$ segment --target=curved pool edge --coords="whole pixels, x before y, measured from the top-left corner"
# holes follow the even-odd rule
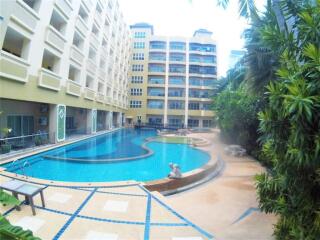
[[[150,191],[157,191],[165,194],[163,195],[169,195],[183,191],[180,189],[188,189],[194,186],[200,185],[208,180],[208,176],[211,179],[219,175],[224,168],[220,166],[223,161],[220,157],[202,149],[198,149],[207,152],[210,156],[210,160],[203,166],[199,168],[183,173],[183,177],[179,179],[172,179],[166,178],[155,180],[143,182],[132,180],[123,181],[107,182],[74,182],[64,181],[48,180],[39,178],[29,177],[6,171],[6,169],[0,167],[0,175],[7,177],[29,182],[31,183],[51,186],[64,187],[85,187],[83,188],[102,187],[109,188],[122,187],[136,185],[140,184]]]

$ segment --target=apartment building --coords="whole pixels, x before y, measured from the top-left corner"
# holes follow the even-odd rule
[[[131,45],[130,29],[124,22],[117,0],[0,0],[0,25],[1,29],[0,42],[1,51],[0,68],[0,129],[7,128],[11,130],[1,133],[1,137],[28,135],[39,132],[48,132],[52,142],[64,141],[69,135],[93,133],[123,124],[128,106],[128,75]]]
[[[129,71],[129,108],[127,116],[134,123],[143,123],[155,125],[160,125],[180,127],[211,127],[213,124],[212,118],[214,114],[211,108],[211,99],[214,83],[217,79],[217,66],[216,43],[212,38],[212,33],[204,29],[200,29],[194,32],[193,36],[189,38],[175,37],[164,37],[154,35],[154,31],[153,26],[146,23],[140,23],[130,26],[133,40],[133,47],[131,57],[131,68]]]

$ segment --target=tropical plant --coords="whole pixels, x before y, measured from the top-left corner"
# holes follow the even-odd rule
[[[257,187],[260,204],[260,208],[267,213],[274,213],[280,217],[275,227],[275,236],[279,239],[320,239],[320,233],[320,108],[320,23],[320,0],[316,1],[306,1],[302,4],[295,4],[291,1],[281,1],[281,8],[286,19],[291,19],[290,24],[286,28],[288,32],[280,32],[272,26],[267,25],[262,28],[262,35],[265,41],[274,48],[278,46],[285,46],[280,59],[280,67],[277,71],[277,78],[267,86],[268,104],[265,110],[259,114],[260,124],[260,130],[262,134],[261,140],[263,144],[263,153],[270,158],[274,166],[269,173],[265,173],[257,176]]]

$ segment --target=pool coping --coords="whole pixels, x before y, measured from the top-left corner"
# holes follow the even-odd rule
[[[163,192],[170,194],[184,188],[189,189],[188,186],[198,185],[207,178],[211,175],[217,176],[221,170],[218,163],[218,157],[213,155],[213,154],[205,149],[201,148],[205,146],[200,146],[189,144],[191,146],[202,151],[206,152],[210,157],[209,161],[203,166],[199,168],[183,173],[182,178],[176,179],[165,178],[161,179],[142,182],[137,181],[133,180],[109,182],[75,182],[63,181],[49,180],[27,176],[22,175],[6,171],[6,168],[0,167],[0,175],[25,181],[35,183],[43,184],[51,186],[84,187],[120,187],[141,184],[150,191],[154,191]],[[66,143],[60,144],[56,144],[47,148],[36,151],[30,152],[21,156],[16,156],[1,162],[3,164],[22,158],[37,154],[59,147],[67,145],[83,140],[96,136],[97,136],[119,130],[122,128],[118,128],[109,131],[72,140]],[[151,150],[144,145],[154,141],[153,140],[154,137],[145,138],[145,142],[140,146]],[[206,147],[209,143],[207,139],[203,139],[207,141]]]

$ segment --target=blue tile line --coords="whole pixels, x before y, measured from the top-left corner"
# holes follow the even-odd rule
[[[198,226],[194,224],[178,213],[171,208],[156,197],[152,194],[148,192],[148,190],[143,187],[144,186],[138,185],[141,189],[150,194],[152,198],[158,202],[158,203],[164,207],[169,211],[192,227],[205,236],[210,239],[213,239],[214,237],[214,236],[210,234]]]
[[[94,188],[93,190],[87,197],[80,206],[72,215],[64,225],[54,237],[53,240],[56,240],[60,238],[61,236],[69,226],[79,213],[92,197],[97,190],[99,188]]]
[[[147,195],[141,194],[136,194],[124,193],[118,192],[102,191],[96,191],[96,193],[101,193],[105,194],[118,195],[128,196],[141,197],[147,197]],[[77,188],[76,190],[90,191],[91,190],[87,189]]]
[[[232,223],[230,224],[232,225],[242,220],[252,213],[252,212],[256,211],[260,212],[260,209],[258,208],[251,207],[249,208],[245,211],[244,212],[241,216]]]
[[[150,226],[151,210],[151,198],[150,193],[148,193],[147,202],[146,216],[145,221],[144,239],[145,240],[149,240],[150,238]]]
[[[3,212],[3,216],[5,216],[12,212],[14,209],[15,211],[16,206],[13,207],[9,209],[4,213]],[[18,206],[23,206],[21,205],[25,204],[25,200],[21,202]]]
[[[88,216],[82,215],[77,215],[76,218],[81,218],[85,219],[98,221],[102,222],[106,222],[122,224],[143,225],[145,225],[145,222],[133,221],[120,220],[101,218]],[[160,223],[154,222],[156,223],[150,223],[150,225],[155,226],[165,226],[170,227],[188,226],[188,224],[184,223]],[[72,216],[73,214],[57,210],[35,205],[36,208],[39,209],[55,213],[63,215]]]

